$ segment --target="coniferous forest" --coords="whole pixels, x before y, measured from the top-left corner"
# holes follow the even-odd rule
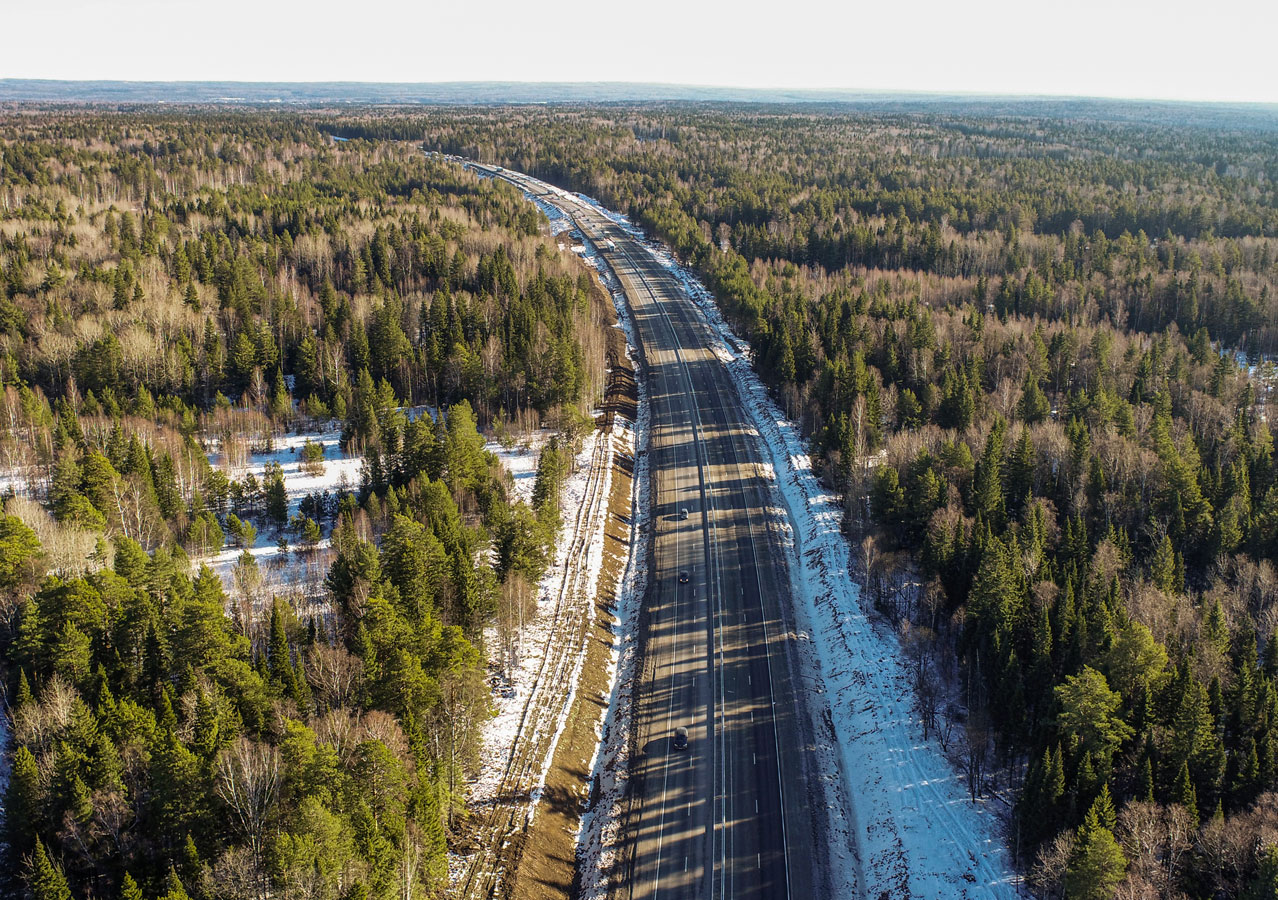
[[[169,116],[57,110],[0,116],[0,457],[6,497],[0,520],[1,637],[10,726],[3,894],[47,898],[433,897],[446,882],[446,847],[465,808],[464,783],[476,764],[478,724],[489,714],[483,632],[509,604],[525,604],[553,545],[568,451],[601,387],[606,316],[585,271],[538,231],[543,218],[515,192],[400,144],[335,141],[319,123],[285,115],[203,112]],[[293,515],[279,464],[234,479],[209,458],[245,459],[290,429],[339,428],[342,449],[363,458],[358,484],[301,498]],[[480,436],[519,422],[552,424],[562,443],[543,452],[532,505],[512,500],[510,482]],[[324,560],[319,596],[264,591],[254,547],[260,534],[278,537],[282,559]],[[231,589],[205,562],[225,546],[241,549]],[[301,465],[322,471],[324,446],[306,439]]]

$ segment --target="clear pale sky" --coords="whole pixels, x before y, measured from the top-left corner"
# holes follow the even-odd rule
[[[844,3],[801,0],[706,2],[683,0],[546,2],[542,0],[420,0],[310,0],[0,0],[0,26],[6,34],[0,54],[0,77],[74,79],[290,81],[635,81],[764,87],[1070,94],[1125,97],[1278,102],[1278,0],[1055,0],[853,0]]]

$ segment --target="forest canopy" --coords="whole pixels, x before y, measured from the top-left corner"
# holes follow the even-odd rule
[[[516,192],[400,144],[335,141],[320,124],[294,115],[59,112],[0,115],[0,459],[6,498],[0,521],[0,641],[12,723],[5,825],[5,895],[51,898],[436,897],[446,882],[446,849],[466,815],[466,783],[477,767],[479,724],[490,714],[485,631],[508,604],[527,604],[553,545],[569,452],[601,390],[609,304],[579,262],[542,234],[544,218]],[[339,431],[342,451],[362,460],[358,483],[293,498],[277,459],[256,473],[244,464],[294,430],[307,435]],[[532,505],[520,502],[481,433],[545,425],[559,435],[544,454]],[[265,590],[257,552],[272,546],[281,565],[324,570],[311,589]],[[298,472],[315,480],[325,472],[325,446],[308,437],[297,446]],[[237,558],[226,580],[209,567],[224,551]]]

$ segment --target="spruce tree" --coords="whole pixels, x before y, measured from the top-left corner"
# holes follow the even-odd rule
[[[1019,412],[1022,419],[1028,424],[1034,424],[1045,420],[1050,412],[1050,403],[1040,388],[1038,380],[1032,372],[1027,372],[1019,405]]]
[[[1155,802],[1154,793],[1154,783],[1152,765],[1149,755],[1145,753],[1142,757],[1141,766],[1138,777],[1136,791],[1136,798],[1141,801],[1151,803]]]
[[[1171,802],[1182,806],[1188,813],[1193,829],[1197,829],[1199,822],[1199,815],[1197,799],[1194,784],[1190,776],[1188,765],[1186,761],[1182,766],[1172,787],[1171,796]]]
[[[71,900],[72,895],[67,882],[61,871],[49,860],[43,841],[37,840],[35,846],[28,879],[28,884],[33,900]]]
[[[1070,900],[1111,900],[1114,889],[1126,873],[1127,860],[1106,822],[1113,821],[1113,806],[1106,786],[1092,805],[1079,828],[1065,877],[1066,892]]]
[[[144,900],[144,895],[137,883],[131,874],[126,871],[121,888],[121,900]]]
[[[44,823],[43,804],[45,793],[36,759],[25,744],[19,744],[14,753],[5,800],[5,822],[8,845],[13,858],[20,858],[31,851],[34,836]]]
[[[295,676],[290,653],[281,605],[283,601],[277,598],[272,606],[267,653],[268,670],[272,681],[282,694],[291,696],[296,693]]]

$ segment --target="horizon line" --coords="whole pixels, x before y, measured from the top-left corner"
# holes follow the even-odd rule
[[[345,78],[294,80],[245,80],[230,78],[67,78],[0,76],[0,84],[111,85],[239,85],[258,88],[274,86],[293,87],[339,86],[394,87],[399,88],[481,86],[638,88],[716,92],[782,93],[804,95],[841,95],[846,98],[916,98],[979,100],[1052,101],[1094,101],[1252,107],[1278,110],[1278,100],[1217,99],[1126,95],[1000,92],[991,90],[758,85],[597,79],[583,80],[461,79],[425,81],[358,80]],[[578,100],[546,100],[538,103],[589,102]],[[0,97],[0,103],[24,102],[20,99]],[[522,104],[529,101],[507,101]],[[36,98],[26,102],[42,102]]]

